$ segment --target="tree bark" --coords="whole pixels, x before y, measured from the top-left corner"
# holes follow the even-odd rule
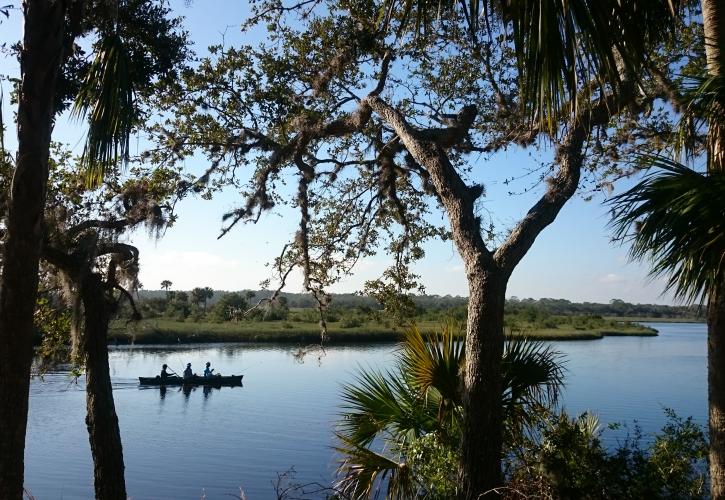
[[[717,290],[711,292],[708,307],[708,386],[710,450],[709,454],[711,483],[711,497],[715,500],[725,499],[725,287],[722,283]]]
[[[461,445],[461,482],[463,498],[470,499],[500,496],[495,489],[503,484],[501,473],[503,415],[501,405],[501,363],[504,345],[504,307],[507,278],[502,272],[481,267],[480,261],[465,262],[469,288],[466,347],[465,389],[463,399],[464,418]]]
[[[96,498],[100,500],[126,500],[123,453],[119,427],[113,396],[108,359],[107,333],[112,309],[107,302],[100,276],[90,272],[83,280],[81,288],[85,319],[84,330],[84,342],[86,357],[86,387],[87,409],[86,421],[94,466],[94,484]]]
[[[702,0],[703,23],[705,42],[705,47],[708,75],[715,77],[723,77],[725,73],[725,3],[719,0]],[[718,109],[711,110],[708,134],[708,162],[710,170],[725,171],[725,149],[724,145],[725,137],[725,102],[719,102],[715,105]]]
[[[711,483],[711,498],[718,500],[725,499],[725,283],[719,282],[709,291],[708,306],[708,389],[710,446],[709,455]],[[725,73],[725,3],[720,0],[701,0],[708,74],[715,77],[723,77]],[[717,102],[714,109],[710,110],[707,146],[708,146],[708,172],[724,172],[725,168],[725,102]]]
[[[39,260],[43,234],[43,213],[45,204],[49,149],[54,120],[56,84],[62,61],[65,5],[63,1],[27,0],[23,3],[25,24],[23,43],[20,56],[22,81],[20,87],[17,118],[18,138],[18,154],[11,189],[0,293],[0,403],[0,498],[11,500],[23,498],[24,453],[27,419],[30,372],[32,356],[33,317],[37,293]]]

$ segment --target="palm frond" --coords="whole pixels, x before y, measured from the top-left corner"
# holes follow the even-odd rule
[[[404,462],[400,463],[379,453],[375,452],[348,439],[344,436],[338,435],[341,445],[335,448],[343,457],[337,470],[341,478],[335,484],[335,488],[348,497],[356,499],[371,498],[387,478],[387,499],[405,499],[414,498],[417,488],[409,466]]]
[[[720,103],[725,102],[725,77],[719,75],[711,76],[707,74],[696,76],[690,76],[683,80],[681,91],[681,99],[684,105],[678,129],[678,135],[675,150],[677,157],[684,152],[688,158],[700,153],[691,147],[694,143],[693,136],[701,129],[711,123],[725,123],[725,112]]]
[[[511,339],[507,344],[502,361],[503,388],[502,403],[506,420],[511,428],[518,428],[522,425],[531,423],[536,416],[537,411],[557,401],[564,383],[564,357],[561,353],[545,343],[524,337]]]
[[[343,409],[340,424],[342,434],[360,446],[367,446],[383,431],[388,429],[401,440],[418,437],[424,432],[434,428],[436,419],[436,400],[427,400],[407,385],[400,374],[370,370],[362,371],[352,383],[344,385],[342,389]]]
[[[666,290],[672,290],[677,298],[687,301],[703,300],[709,291],[725,277],[725,173],[717,172],[702,174],[672,160],[661,156],[647,156],[643,159],[660,171],[648,175],[630,190],[613,198],[610,202],[613,206],[612,225],[617,239],[631,242],[630,255],[634,260],[650,259],[653,265],[650,275],[654,277],[667,276]]]
[[[676,10],[673,0],[652,0],[633,2],[622,2],[618,0],[521,0],[503,3],[504,17],[512,27],[519,72],[523,77],[521,84],[522,102],[532,120],[536,119],[550,130],[555,128],[557,118],[566,107],[573,114],[579,106],[578,95],[583,83],[593,80],[601,82],[599,87],[617,91],[624,73],[636,75],[640,66],[645,62],[648,44],[674,31]],[[586,95],[583,102],[589,102],[590,96]]]
[[[450,401],[455,404],[461,404],[461,383],[460,374],[464,361],[464,344],[461,340],[460,328],[448,322],[439,332],[424,336],[415,325],[407,329],[398,354],[398,358],[401,370],[410,381],[412,386],[425,395],[433,389],[437,390],[443,399]]]
[[[503,21],[502,29],[511,29],[519,72],[522,102],[529,117],[552,131],[562,111],[576,112],[578,97],[583,82],[598,80],[602,89],[618,90],[624,72],[637,75],[640,67],[645,61],[648,45],[674,32],[676,15],[680,4],[672,0],[642,0],[638,1],[600,0],[386,0],[383,5],[381,18],[385,29],[393,17],[397,16],[402,31],[414,18],[416,33],[432,21],[449,11],[458,9],[463,15],[471,32],[477,37],[480,28],[479,19],[494,11]],[[588,103],[591,98],[587,94],[584,101]]]
[[[136,111],[134,103],[134,91],[128,54],[120,36],[115,34],[104,37],[100,42],[94,59],[76,97],[71,115],[77,118],[88,117],[89,125],[82,163],[85,169],[87,183],[92,186],[98,185],[102,180],[106,171],[120,160],[124,162],[128,161],[130,136],[136,119]]]

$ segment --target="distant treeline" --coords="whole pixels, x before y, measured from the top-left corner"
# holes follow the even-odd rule
[[[516,315],[531,309],[551,315],[585,315],[679,319],[704,319],[705,312],[703,308],[696,306],[673,306],[654,304],[632,304],[619,299],[614,299],[605,304],[588,302],[578,303],[563,299],[544,298],[540,299],[510,297],[506,302],[506,313]],[[449,312],[454,316],[467,305],[467,297],[444,295],[414,295],[413,300],[419,313],[426,315]],[[348,293],[346,294],[332,294],[331,308],[336,309],[380,309],[381,307],[372,297]],[[309,294],[285,292],[281,294],[288,308],[297,309],[305,309],[317,307],[315,299]],[[252,303],[271,296],[272,292],[268,290],[243,290],[238,292]],[[143,290],[138,293],[142,301],[167,298],[167,292],[163,290]],[[210,308],[230,293],[225,291],[214,291],[214,295],[207,300]]]

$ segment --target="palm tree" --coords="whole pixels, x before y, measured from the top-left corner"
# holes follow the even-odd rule
[[[341,445],[336,449],[344,455],[337,472],[342,476],[338,483],[339,490],[353,498],[372,497],[381,479],[388,479],[387,496],[391,498],[411,498],[427,485],[420,484],[411,457],[406,456],[411,443],[425,436],[434,436],[457,452],[461,430],[462,406],[462,374],[465,364],[465,353],[460,330],[448,324],[437,334],[425,336],[415,327],[408,329],[397,353],[396,368],[391,371],[362,370],[354,382],[343,387],[344,410],[338,435]],[[504,412],[507,437],[511,439],[532,423],[543,408],[556,401],[563,382],[562,355],[539,342],[518,338],[508,343],[503,359],[503,390],[500,399]],[[386,452],[376,452],[373,448],[379,447],[381,439]]]
[[[725,196],[725,172],[711,169],[708,173],[700,173],[666,158],[650,158],[652,165],[663,172],[649,175],[630,190],[613,199],[616,236],[627,238],[634,228],[630,253],[633,258],[640,260],[647,258],[653,263],[651,274],[655,276],[664,275],[668,277],[667,289],[673,290],[676,297],[686,301],[708,300],[708,377],[711,493],[712,498],[725,498],[725,365],[725,212],[722,201]]]
[[[160,285],[162,289],[166,290],[167,300],[169,299],[169,291],[170,287],[174,284],[169,280],[163,280]]]
[[[214,295],[214,290],[210,287],[204,287],[203,289],[203,293],[204,313],[208,312],[207,311],[207,301],[213,297]]]

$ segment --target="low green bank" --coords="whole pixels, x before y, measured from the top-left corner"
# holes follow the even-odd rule
[[[177,321],[166,319],[149,319],[134,323],[115,322],[111,325],[110,342],[121,344],[166,344],[189,343],[240,342],[287,342],[298,343],[317,342],[320,338],[320,329],[317,324],[306,322],[280,321],[247,321],[218,323],[206,322]],[[533,328],[524,326],[506,327],[507,335],[523,335],[544,340],[584,340],[597,339],[607,336],[653,336],[658,334],[656,330],[634,323],[609,321],[604,324],[589,328],[573,327],[571,323],[548,328]],[[402,329],[376,322],[370,322],[347,328],[342,322],[333,322],[328,324],[328,343],[374,342],[395,341],[400,340]],[[417,324],[423,332],[431,332],[439,328],[440,322],[427,321]]]

